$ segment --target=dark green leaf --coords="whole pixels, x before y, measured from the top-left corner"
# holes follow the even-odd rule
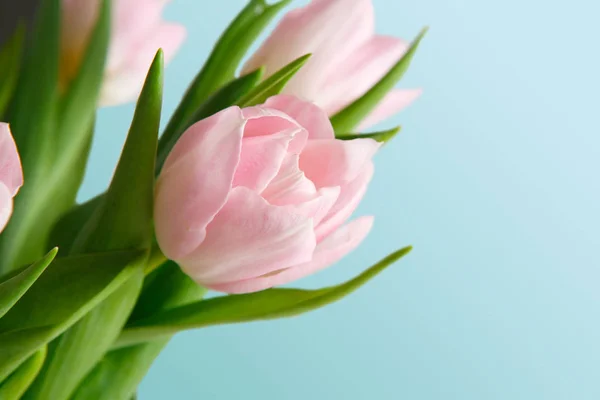
[[[48,207],[50,199],[40,193],[39,187],[45,185],[49,171],[52,171],[52,161],[55,154],[53,133],[58,95],[59,44],[60,40],[60,0],[42,0],[39,10],[38,17],[30,46],[26,54],[9,121],[19,151],[27,185],[23,187],[15,200],[15,209],[10,221],[0,239],[0,273],[28,264],[43,255],[45,242],[40,244],[38,238],[39,232],[45,231],[44,221],[38,221],[45,216],[37,212],[42,203],[44,211],[52,212],[53,207]]]
[[[259,82],[263,76],[264,70],[263,68],[257,70],[232,81],[218,90],[207,99],[196,111],[190,120],[185,123],[181,123],[178,130],[167,130],[161,137],[158,146],[156,169],[157,176],[168,155],[180,137],[191,125],[224,109],[235,104]]]
[[[383,78],[361,97],[330,118],[336,132],[350,132],[358,126],[361,121],[370,114],[377,105],[402,77],[408,69],[413,58],[422,39],[427,32],[427,28],[424,28],[412,43],[408,50],[402,57],[389,71]]]
[[[110,186],[101,206],[96,209],[93,215],[84,228],[73,248],[75,252],[90,251],[102,251],[131,248],[150,248],[153,232],[152,222],[154,189],[154,174],[158,134],[161,113],[163,78],[163,51],[159,50],[148,73],[145,84],[138,101],[131,128]]]
[[[239,107],[245,107],[260,104],[266,101],[270,97],[280,93],[287,83],[302,67],[308,60],[311,55],[307,54],[293,61],[269,77],[259,85],[253,89],[238,102]]]
[[[133,276],[141,267],[147,253],[138,251],[122,252],[102,253],[56,259],[21,298],[0,321],[0,382],[4,379],[37,350],[59,335],[85,315]]]
[[[292,0],[279,1],[271,5],[264,0],[252,0],[240,13],[229,26],[218,41],[204,66],[191,84],[168,124],[163,134],[169,138],[184,131],[183,126],[188,124],[189,120],[195,115],[199,107],[207,100],[209,96],[226,83],[233,79],[240,63],[244,56],[261,32],[265,29],[276,14]]]
[[[6,256],[5,262],[15,265],[22,265],[41,255],[47,248],[49,234],[57,219],[72,206],[83,178],[93,134],[94,116],[103,79],[105,62],[110,34],[110,0],[105,0],[98,21],[88,44],[83,61],[74,79],[66,89],[66,93],[59,109],[53,104],[48,105],[56,117],[47,129],[39,132],[33,127],[28,128],[36,131],[31,133],[34,138],[41,134],[47,135],[36,139],[36,151],[41,152],[38,160],[28,165],[24,162],[24,171],[27,184],[16,199],[15,212],[3,237],[2,255]],[[26,110],[28,120],[38,121],[38,115]],[[32,78],[36,86],[30,89],[38,91],[40,77],[36,76]],[[13,126],[16,135],[22,134],[16,120]],[[45,69],[45,63],[35,68]],[[20,108],[29,103],[18,104]],[[57,102],[58,98],[54,96],[52,101]],[[20,147],[21,152],[28,150]]]
[[[17,274],[4,281],[0,281],[0,317],[1,319],[34,283],[50,264],[56,255],[58,250],[56,248],[51,251],[43,258]]]
[[[406,247],[388,256],[355,278],[340,285],[316,290],[284,289],[271,289],[254,293],[219,297],[186,305],[159,313],[147,318],[129,324],[117,341],[114,348],[130,346],[145,341],[156,340],[183,330],[204,327],[213,325],[237,323],[290,317],[314,310],[336,301],[353,292],[387,267],[407,254],[412,248]]]
[[[44,346],[27,360],[13,373],[3,382],[0,383],[0,399],[5,400],[19,400],[40,371],[41,368],[46,356],[46,347]]]
[[[392,139],[400,132],[401,128],[400,126],[384,131],[370,133],[358,134],[336,134],[336,139],[347,140],[351,140],[363,138],[370,138],[382,143],[386,143]]]
[[[21,63],[23,46],[25,37],[25,27],[20,24],[12,37],[8,40],[0,51],[0,120],[5,121],[5,115],[6,109],[14,93],[18,80]]]

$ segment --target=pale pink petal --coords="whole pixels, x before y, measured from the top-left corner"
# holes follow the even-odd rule
[[[324,108],[328,115],[332,115],[363,95],[381,79],[397,62],[408,49],[408,43],[398,38],[377,35],[372,37],[346,59],[342,65],[328,76],[322,94],[319,98],[319,105]]]
[[[165,255],[172,259],[179,259],[186,256],[200,245],[206,236],[206,227],[225,203],[231,188],[235,171],[239,162],[245,121],[238,107],[230,107],[190,127],[177,143],[167,159],[156,185],[155,208],[154,215],[158,242]]]
[[[374,165],[370,160],[359,175],[351,182],[342,186],[340,194],[336,202],[329,211],[326,217],[316,226],[315,231],[317,238],[318,243],[344,223],[352,214],[356,209],[366,192],[368,185],[371,180],[374,173]]]
[[[270,135],[285,131],[296,131],[294,139],[290,144],[289,151],[295,153],[299,153],[304,147],[308,138],[308,134],[302,126],[292,118],[283,112],[275,109],[259,106],[247,107],[242,110],[243,116],[248,120],[243,137],[249,137]]]
[[[10,190],[4,183],[0,182],[0,232],[3,230],[11,216],[13,208],[13,197]]]
[[[266,66],[266,76],[271,75],[295,59],[311,52],[313,56],[287,84],[284,93],[297,95],[301,98],[317,102],[325,78],[343,62],[349,55],[374,33],[374,12],[371,0],[314,0],[304,7],[293,10],[287,13],[269,37],[244,67],[243,71],[247,72],[262,66]]]
[[[299,154],[288,153],[284,160],[279,172],[262,193],[262,196],[271,204],[279,206],[302,203],[314,199],[317,195],[317,190],[313,182],[307,178],[299,166]]]
[[[140,92],[151,64],[158,50],[162,48],[164,52],[166,62],[172,59],[178,49],[184,41],[186,34],[185,28],[181,25],[164,23],[158,26],[144,42],[138,43],[135,49],[129,49],[128,57],[118,64],[107,69],[101,93],[100,103],[104,106],[116,105],[136,99]]]
[[[334,131],[328,116],[325,112],[314,103],[302,100],[295,96],[283,95],[278,95],[270,98],[265,102],[264,106],[282,111],[300,124],[304,128],[308,131],[308,135],[309,139],[335,139]]]
[[[346,141],[340,140],[313,140],[308,142],[300,157],[300,169],[305,172],[306,177],[312,181],[317,188],[343,185],[352,181],[362,172],[380,146],[380,144],[374,140],[365,138]]]
[[[279,273],[261,277],[222,284],[211,285],[210,288],[214,290],[229,293],[242,293],[255,292],[294,281],[314,273],[327,267],[338,261],[357,247],[364,239],[368,234],[372,227],[373,221],[373,217],[362,217],[347,224],[340,228],[317,246],[315,250],[313,259],[309,262],[286,269]]]
[[[314,226],[318,226],[321,221],[328,215],[336,203],[340,195],[341,187],[327,187],[319,189],[316,195],[313,199],[300,203],[295,204],[291,204],[287,206],[294,212],[308,217],[313,219]]]
[[[421,89],[412,89],[408,90],[400,89],[396,89],[387,94],[380,104],[378,104],[374,111],[363,120],[357,130],[364,130],[392,116],[401,111],[412,103],[421,95],[422,91]]]
[[[23,174],[19,154],[8,124],[4,123],[0,123],[0,180],[8,189],[12,197],[14,197],[23,183]]]
[[[289,144],[293,139],[298,130],[292,129],[283,132],[265,136],[261,136],[245,137],[242,142],[242,149],[240,162],[236,171],[234,179],[233,186],[243,186],[258,192],[262,192],[277,174],[288,151]]]
[[[288,209],[270,205],[257,194],[244,187],[237,187],[232,190],[225,205],[210,224],[207,229],[206,239],[193,253],[177,261],[188,275],[203,285],[209,285],[254,277],[274,272],[282,268],[311,260],[316,243],[311,219],[292,212]]]

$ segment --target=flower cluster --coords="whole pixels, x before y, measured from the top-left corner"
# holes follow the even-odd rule
[[[168,337],[184,329],[291,316],[318,308],[346,296],[410,250],[410,246],[396,251],[346,283],[317,290],[275,289],[332,265],[356,248],[371,231],[373,216],[352,218],[373,176],[375,154],[399,129],[360,133],[403,109],[420,95],[420,90],[394,88],[408,68],[425,30],[412,43],[375,33],[372,0],[316,0],[288,12],[254,54],[242,63],[252,43],[290,1],[251,0],[226,29],[160,135],[164,63],[172,59],[187,35],[183,26],[162,20],[167,0],[43,0],[32,32],[17,31],[0,51],[0,148],[0,398],[41,400],[102,399],[129,399]],[[120,105],[137,99],[136,111],[108,191],[80,205],[75,202],[90,150],[98,107]],[[206,288],[226,295],[204,300]]]

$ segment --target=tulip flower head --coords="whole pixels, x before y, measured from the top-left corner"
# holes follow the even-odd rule
[[[312,0],[307,6],[288,12],[268,38],[242,69],[244,74],[262,66],[266,68],[267,77],[297,58],[309,53],[313,54],[311,58],[289,82],[283,92],[314,102],[322,108],[331,116],[360,97],[382,78],[407,50],[410,44],[398,38],[374,34],[374,12],[371,0]],[[361,124],[361,129],[375,124],[396,113],[414,101],[421,93],[421,89],[405,90],[396,89],[390,92],[377,107]]]
[[[110,45],[100,103],[105,106],[116,105],[134,100],[140,91],[149,67],[158,49],[162,48],[165,54],[165,61],[169,61],[173,57],[185,38],[186,32],[182,25],[162,21],[163,8],[169,0],[112,0],[112,28]],[[61,47],[61,84],[66,87],[75,76],[79,68],[92,31],[97,20],[100,4],[100,0],[63,0]]]
[[[12,213],[13,207],[13,197],[16,195],[23,183],[23,175],[19,155],[8,124],[4,123],[0,123],[0,231],[4,229]]]
[[[165,255],[178,262],[184,271],[202,285],[215,290],[232,293],[253,292],[292,281],[331,265],[356,247],[367,236],[372,224],[372,217],[363,217],[346,223],[364,195],[374,169],[371,159],[379,147],[379,143],[368,138],[345,141],[335,139],[333,129],[325,112],[315,105],[290,96],[282,95],[270,98],[264,105],[249,108],[230,107],[190,127],[183,135],[167,158],[157,183],[155,205],[155,223],[158,242]]]

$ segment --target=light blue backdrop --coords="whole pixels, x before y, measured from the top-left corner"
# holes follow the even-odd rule
[[[600,399],[600,211],[599,46],[598,3],[594,0],[553,1],[549,0],[376,0],[379,32],[411,37],[426,23],[432,27],[403,85],[426,89],[421,100],[387,125],[402,123],[405,131],[376,157],[378,172],[358,213],[377,215],[374,232],[358,251],[335,267],[298,284],[313,287],[344,281],[401,245],[414,244],[415,252],[356,294],[328,308],[296,319],[207,329],[179,335],[158,360],[140,389],[141,400],[188,399],[302,400],[309,399],[503,399]],[[166,108],[169,114],[225,25],[244,4],[244,0],[174,0],[167,16],[188,26],[190,39],[167,71]],[[90,172],[81,195],[83,199],[102,190],[110,179],[133,107],[128,106],[101,112],[100,132],[94,145]]]

